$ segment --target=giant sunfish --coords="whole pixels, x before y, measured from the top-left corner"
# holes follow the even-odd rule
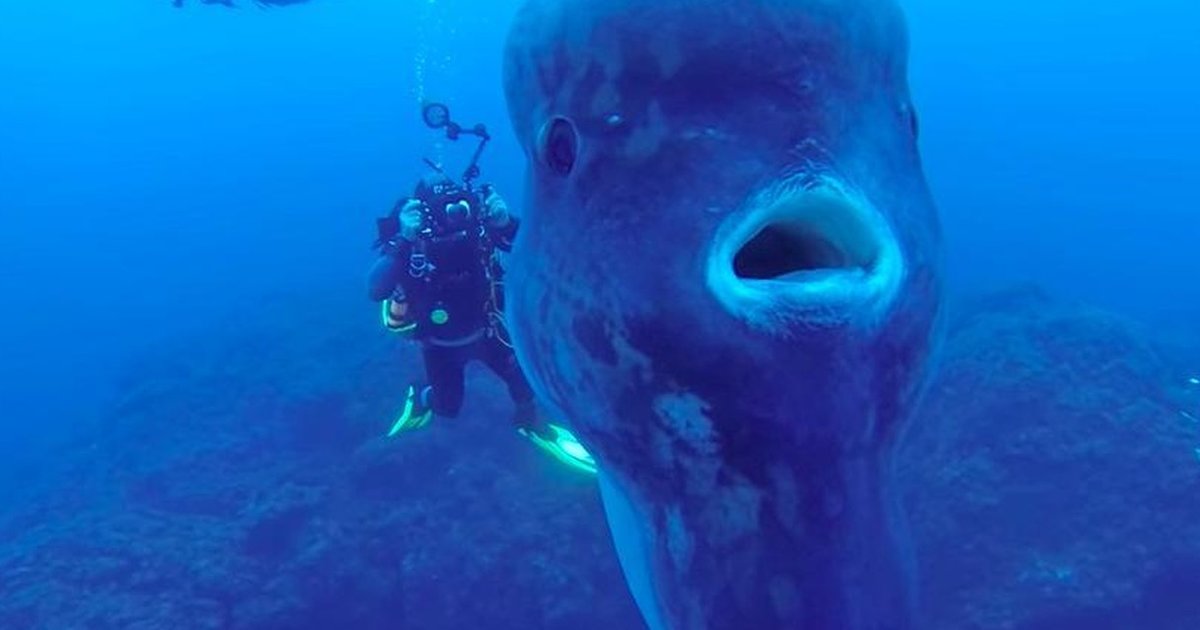
[[[529,0],[516,17],[506,50],[505,89],[514,130],[527,157],[527,204],[508,279],[508,320],[520,360],[541,397],[569,419],[601,466],[600,486],[608,521],[627,582],[650,629],[748,629],[902,630],[914,627],[914,575],[891,467],[895,444],[924,387],[940,321],[940,229],[918,156],[917,121],[907,81],[907,37],[902,14],[894,0]]]

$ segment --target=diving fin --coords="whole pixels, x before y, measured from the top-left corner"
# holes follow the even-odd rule
[[[536,446],[564,465],[585,473],[594,474],[598,471],[597,464],[592,456],[569,430],[564,427],[547,422],[547,428],[549,435],[541,435],[531,430],[523,428],[518,431]]]
[[[405,403],[399,416],[386,436],[393,437],[399,433],[418,429],[427,425],[432,417],[432,410],[426,406],[418,399],[419,395],[415,387],[410,385],[407,391]]]

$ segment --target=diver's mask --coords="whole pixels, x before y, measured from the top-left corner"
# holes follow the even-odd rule
[[[460,200],[445,205],[444,211],[447,223],[453,226],[460,226],[465,224],[470,220],[472,212],[471,206],[467,200]]]

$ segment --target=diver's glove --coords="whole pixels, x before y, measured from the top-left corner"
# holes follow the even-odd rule
[[[504,227],[510,222],[511,218],[506,202],[498,194],[491,190],[489,190],[484,200],[484,221],[489,227],[496,228]]]
[[[388,299],[383,300],[381,312],[382,325],[388,330],[405,338],[412,339],[415,335],[417,327],[416,322],[409,319],[409,305],[405,294],[402,288],[397,287]]]
[[[402,207],[398,215],[400,227],[400,234],[403,239],[411,242],[416,240],[419,234],[424,227],[425,216],[422,203],[418,200],[414,199],[409,199]]]

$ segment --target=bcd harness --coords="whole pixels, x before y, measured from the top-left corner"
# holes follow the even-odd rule
[[[413,243],[409,254],[407,274],[415,281],[423,283],[427,288],[426,294],[433,293],[434,285],[459,280],[469,280],[469,276],[482,271],[487,289],[487,294],[483,303],[484,327],[482,334],[495,338],[507,347],[511,347],[503,314],[504,274],[497,248],[493,246],[485,228],[481,224],[474,240],[477,266],[471,265],[458,269],[448,269],[446,264],[438,265],[436,253],[430,250],[453,248],[464,240],[471,238],[470,229],[465,229],[442,236],[424,235]],[[435,325],[442,325],[448,322],[451,315],[439,299],[432,304],[428,314],[429,321]],[[451,345],[464,345],[477,339],[477,333],[472,333],[461,340],[455,340]]]

